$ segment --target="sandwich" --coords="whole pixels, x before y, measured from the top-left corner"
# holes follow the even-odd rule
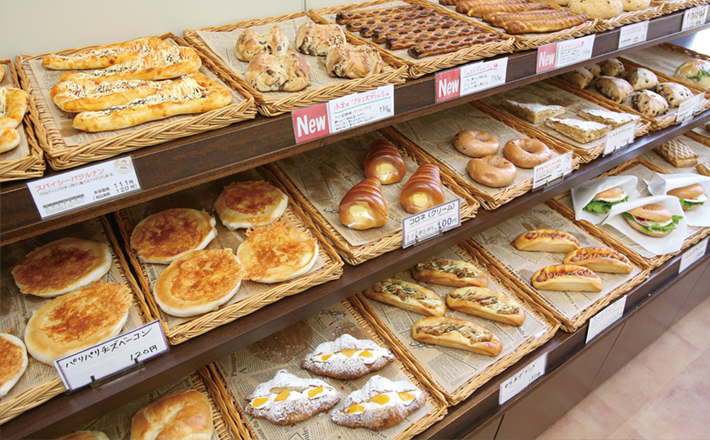
[[[667,192],[667,195],[678,197],[684,211],[691,211],[702,206],[707,199],[703,186],[697,183],[692,185],[673,189]]]
[[[594,197],[583,209],[587,211],[602,214],[607,214],[613,205],[627,201],[629,196],[627,194],[621,187],[617,186],[598,193]]]
[[[635,208],[621,214],[633,228],[642,233],[654,237],[662,237],[667,235],[675,229],[677,224],[684,217],[680,216],[672,215],[671,211],[661,205],[655,204],[650,204]]]

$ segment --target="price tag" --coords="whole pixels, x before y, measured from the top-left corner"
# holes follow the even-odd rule
[[[353,94],[340,98],[328,102],[328,108],[330,127],[330,133],[334,133],[370,123],[379,120],[394,116],[394,85],[383,86],[371,91]]]
[[[504,84],[506,82],[508,59],[507,57],[501,59],[484,62],[473,63],[465,65],[460,68],[461,92],[459,93],[463,96]]]
[[[541,46],[538,49],[536,72],[538,73],[582,62],[591,58],[595,39],[595,35],[590,35],[585,37],[573,39]]]
[[[110,376],[167,351],[168,345],[160,322],[157,320],[143,326],[81,351],[55,361],[54,364],[66,389],[72,391],[76,390],[103,378]]]
[[[402,247],[406,248],[428,239],[439,235],[445,231],[456,228],[461,225],[460,216],[460,199],[456,199],[410,216],[403,219],[403,243]]]
[[[141,188],[131,156],[112,160],[45,178],[28,183],[27,186],[42,219],[90,205],[112,199],[141,189]]]
[[[546,371],[547,357],[547,353],[545,353],[539,357],[509,379],[502,383],[499,390],[499,405],[503,404],[522,391],[536,380],[544,375]]]
[[[618,49],[620,49],[637,44],[641,43],[646,41],[648,29],[649,21],[647,20],[642,22],[624,26],[620,29]]]
[[[634,139],[635,130],[636,126],[636,122],[634,121],[619,127],[607,133],[604,148],[603,155],[605,156],[632,143]]]
[[[692,118],[696,113],[700,113],[702,111],[702,107],[705,97],[703,93],[696,95],[691,98],[680,104],[676,118],[676,123],[679,124],[683,123]]]
[[[682,24],[681,31],[683,31],[694,28],[700,26],[704,24],[707,18],[708,11],[709,5],[704,5],[688,9],[684,13],[683,20]]]
[[[461,84],[460,76],[461,70],[459,68],[435,74],[436,78],[435,84],[436,90],[436,103],[441,102],[460,97],[461,96],[460,89],[460,82]]]
[[[679,269],[679,274],[686,270],[690,266],[695,262],[701,259],[706,253],[709,239],[705,238],[704,240],[688,249],[684,252],[681,258]]]
[[[586,338],[585,344],[591,340],[612,324],[620,319],[623,315],[626,303],[627,296],[623,296],[622,298],[604,308],[589,320],[588,330]]]
[[[572,159],[573,155],[571,151],[534,167],[533,186],[533,190],[538,188],[548,183],[572,173]]]

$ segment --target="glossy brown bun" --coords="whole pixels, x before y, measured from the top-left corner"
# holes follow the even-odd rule
[[[686,199],[693,199],[698,197],[704,194],[704,189],[702,185],[697,183],[687,186],[673,189],[667,192],[667,195],[675,196],[676,197]]]
[[[630,214],[643,219],[650,220],[656,222],[664,222],[669,220],[672,218],[672,214],[670,210],[665,207],[661,205],[655,204],[650,204],[639,207],[626,211]]]
[[[617,186],[598,193],[594,196],[593,200],[600,200],[605,201],[609,199],[618,199],[619,197],[623,197],[627,194],[621,187]]]

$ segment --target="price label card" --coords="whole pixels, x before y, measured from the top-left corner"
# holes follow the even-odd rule
[[[461,92],[461,96],[470,94],[500,85],[505,84],[507,73],[508,57],[485,62],[471,63],[460,67]]]
[[[695,262],[701,259],[706,253],[709,239],[705,238],[704,240],[688,249],[684,252],[681,258],[678,274],[684,271]]]
[[[441,102],[460,97],[461,95],[461,90],[460,86],[461,82],[460,75],[462,69],[458,68],[443,72],[437,73],[435,82],[436,92],[436,103]]]
[[[647,20],[642,22],[624,26],[620,29],[618,49],[620,49],[637,44],[641,43],[646,41],[648,29],[649,21]]]
[[[559,68],[578,63],[587,60],[591,59],[595,39],[595,35],[590,35],[585,37],[568,40],[557,43],[557,54],[555,67]]]
[[[572,172],[572,161],[573,153],[570,151],[539,165],[534,167],[533,185],[533,189],[536,189],[559,178],[567,175]]]
[[[341,98],[338,98],[328,102],[328,108],[330,127],[330,133],[334,133],[370,123],[382,119],[389,117],[394,116],[394,85],[383,86],[371,91],[349,95]]]
[[[499,405],[503,404],[522,391],[536,380],[544,375],[546,371],[547,357],[547,353],[545,353],[539,357],[509,379],[502,383],[499,390]]]
[[[704,5],[689,9],[687,9],[684,13],[681,31],[683,31],[694,28],[700,26],[704,24],[707,18],[708,11],[709,5]]]
[[[600,333],[622,317],[625,308],[627,295],[622,297],[622,298],[604,308],[589,320],[588,329],[585,344],[587,343]]]
[[[403,248],[409,247],[425,240],[439,235],[445,231],[456,228],[461,225],[460,216],[460,199],[456,199],[410,216],[403,219]]]
[[[632,143],[634,139],[635,130],[636,126],[636,122],[634,121],[619,127],[607,133],[603,153],[605,156]]]
[[[704,94],[700,93],[702,94],[695,95],[691,98],[680,104],[676,118],[676,123],[683,123],[692,118],[696,113],[700,113],[702,110],[702,105],[705,99]]]
[[[54,361],[54,365],[59,374],[66,389],[72,391],[76,390],[103,378],[110,376],[167,351],[168,345],[160,322],[156,320],[148,324],[76,353]]]
[[[27,185],[42,219],[115,198],[142,189],[131,157],[129,157],[112,160],[30,182]]]

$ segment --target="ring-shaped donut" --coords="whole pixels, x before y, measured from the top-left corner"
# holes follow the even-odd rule
[[[505,187],[511,184],[514,180],[517,174],[517,169],[511,162],[500,156],[489,155],[482,158],[471,159],[467,166],[467,170],[471,178],[475,181],[483,185],[496,188]]]
[[[467,156],[477,158],[496,154],[499,148],[499,142],[495,137],[488,133],[483,131],[469,130],[463,130],[454,136],[454,146],[458,151]]]
[[[504,153],[505,157],[516,166],[527,169],[532,168],[544,162],[548,161],[552,157],[551,152],[548,146],[539,140],[526,138],[524,139],[514,139],[507,142],[504,148]]]

